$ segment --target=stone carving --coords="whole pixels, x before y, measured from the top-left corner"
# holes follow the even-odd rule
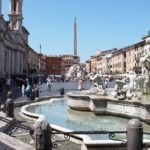
[[[138,97],[137,90],[138,92],[137,87],[137,80],[136,82],[137,78],[137,74],[136,76],[135,72],[131,71],[130,70],[129,74],[126,75],[127,81],[128,81],[127,84],[127,89],[128,87],[126,95],[129,100],[139,100],[142,98]]]
[[[144,69],[143,67],[144,72],[143,70],[143,76],[138,78],[138,80],[140,80],[144,79],[143,92],[145,94],[150,94],[150,52],[146,53],[144,53],[144,54],[140,59],[141,64],[142,62]]]
[[[150,68],[150,52],[147,53],[143,53],[145,54],[140,58],[140,62],[142,63],[144,67],[147,72],[145,72],[149,74]]]
[[[126,98],[126,93],[127,89],[124,88],[124,86],[126,83],[122,80],[116,80],[115,92],[113,93],[114,97],[119,99],[120,100],[125,100]]]
[[[91,75],[89,76],[92,81],[94,81],[94,86],[90,89],[90,93],[92,94],[103,95],[107,95],[106,91],[104,87],[104,85],[103,76],[100,74],[94,74],[96,75]]]
[[[125,75],[127,76],[121,80],[116,80],[116,84],[115,88],[114,97],[119,99],[120,100],[140,100],[140,97],[138,97],[137,90],[136,78],[136,74],[135,73],[131,71],[132,72],[128,72],[130,73]]]
[[[73,80],[75,79],[79,79],[83,77],[86,77],[87,73],[86,72],[81,66],[77,65],[72,65],[69,70],[66,74],[67,77]]]

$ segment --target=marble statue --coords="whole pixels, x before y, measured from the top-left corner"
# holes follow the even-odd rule
[[[142,99],[138,96],[137,92],[136,75],[133,71],[131,71],[127,74],[126,74],[125,78],[124,78],[121,80],[116,80],[116,82],[115,91],[113,95],[114,95],[114,97],[119,99],[120,100],[138,100]]]
[[[134,73],[136,72],[130,71],[126,76],[128,83],[127,81],[127,85],[126,83],[128,90],[127,88],[127,92],[126,95],[129,100],[137,100],[135,99],[140,100],[140,96],[139,98],[137,92],[138,92],[137,87],[137,83],[136,78],[137,80],[137,75]]]
[[[79,79],[83,77],[86,77],[87,74],[85,70],[79,65],[75,65],[77,64],[73,65],[72,65],[69,70],[66,74],[66,78],[67,77],[73,80],[75,79]]]
[[[150,52],[146,53],[144,53],[144,54],[140,59],[140,61],[143,65],[146,71],[146,73],[150,74],[149,73],[150,69]]]
[[[143,56],[140,58],[140,62],[141,62],[144,68],[143,67],[144,72],[143,70],[143,76],[138,78],[140,80],[144,79],[142,80],[144,80],[143,89],[143,93],[146,94],[150,94],[150,52],[145,53],[147,52],[145,52]]]
[[[89,76],[90,80],[94,81],[94,85],[90,90],[90,91],[92,94],[103,95],[107,95],[106,91],[104,87],[104,82],[102,74],[94,74],[96,75],[91,75]]]

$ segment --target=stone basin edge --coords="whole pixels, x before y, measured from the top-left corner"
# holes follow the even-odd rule
[[[99,147],[99,149],[101,149],[101,145],[102,146],[110,148],[114,148],[119,150],[121,146],[124,150],[126,149],[126,145],[124,145],[123,146],[122,141],[109,140],[92,140],[89,136],[85,135],[73,135],[71,139],[70,137],[70,140],[78,144],[81,144],[81,150],[88,150],[89,146],[90,148],[90,150],[95,149],[95,147]],[[39,102],[33,103],[25,105],[21,107],[21,113],[25,115],[26,116],[36,119],[39,119],[43,117],[43,115],[39,114],[31,113],[26,110],[27,108],[32,106],[39,105],[43,104],[52,103],[53,101],[64,100],[64,98],[53,98],[47,101],[41,102]],[[66,132],[71,132],[72,130],[53,124],[50,124],[51,128],[55,131]],[[150,140],[144,139],[143,142],[145,144],[149,143],[150,141]]]
[[[119,100],[109,95],[110,96],[103,96],[91,95],[87,95],[86,93],[78,92],[74,92],[76,91],[67,93],[68,99],[68,106],[74,109],[82,111],[82,110],[91,111],[97,115],[113,115],[121,117],[130,118],[137,118],[149,124],[150,124],[150,103],[142,101],[143,100]]]

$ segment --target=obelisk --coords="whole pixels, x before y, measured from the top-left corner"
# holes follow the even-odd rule
[[[74,55],[78,56],[77,55],[77,25],[76,18],[75,16],[74,23]]]

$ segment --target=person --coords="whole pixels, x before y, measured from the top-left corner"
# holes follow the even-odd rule
[[[81,77],[79,80],[79,88],[77,89],[81,90],[79,91],[84,90],[84,85],[83,87],[84,81]]]
[[[47,85],[49,90],[50,90],[52,86],[52,82],[50,77],[48,77],[47,80]]]
[[[26,85],[22,84],[22,96],[24,96],[25,90],[25,86]]]
[[[29,101],[31,96],[31,87],[30,82],[27,82],[27,86],[25,90],[26,92],[27,97],[27,101]]]
[[[108,88],[108,80],[109,82],[108,77],[106,77],[105,80],[104,85],[105,83],[105,88]]]
[[[10,91],[11,87],[11,80],[12,79],[8,78],[6,80],[6,85],[7,91]]]

